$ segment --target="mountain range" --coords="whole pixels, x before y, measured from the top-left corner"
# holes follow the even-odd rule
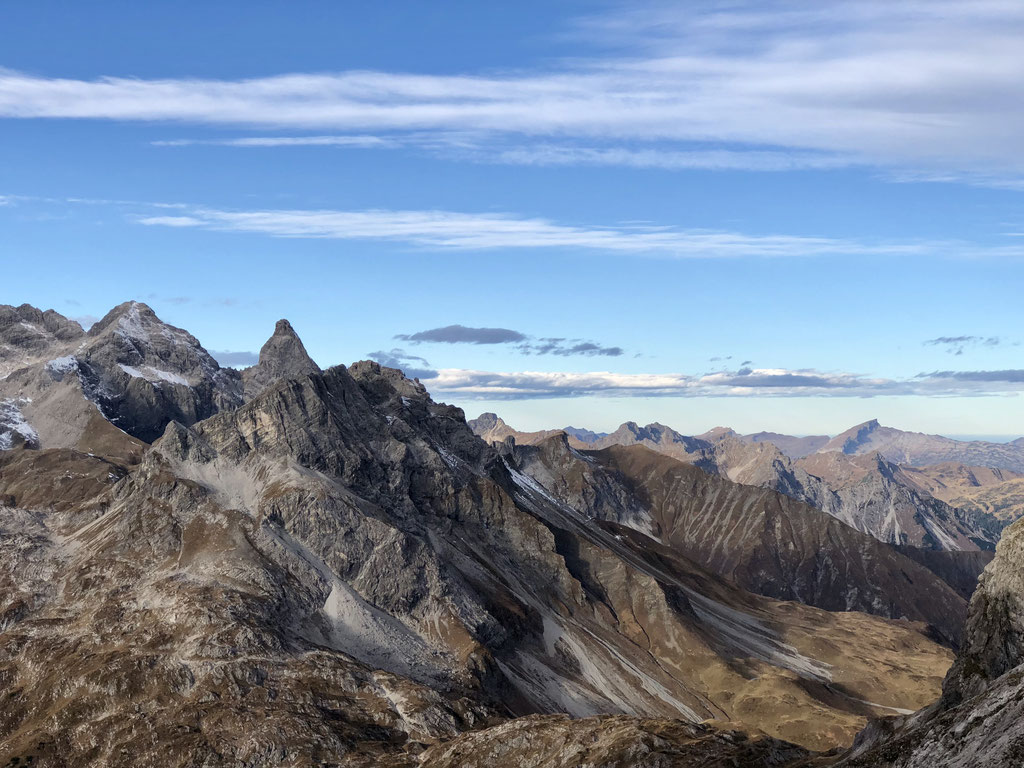
[[[1021,641],[1019,524],[1006,529],[910,488],[885,456],[849,454],[822,485],[769,440],[741,440],[725,432],[688,439],[659,425],[626,425],[610,435],[556,430],[531,442],[468,423],[461,409],[434,401],[421,383],[371,361],[320,370],[287,320],[278,322],[256,365],[241,372],[219,366],[193,335],[164,323],[144,304],[127,301],[87,331],[53,311],[0,306],[0,605],[0,766],[367,766],[439,768],[462,766],[795,766],[846,761],[851,765],[1009,765],[1021,741],[1013,719]],[[878,508],[876,494],[894,494],[891,505],[900,536],[871,519],[853,526],[836,512]],[[997,554],[967,608],[973,582],[1001,533]],[[807,500],[771,486],[791,476],[800,480]],[[842,510],[806,502],[826,490],[842,501]],[[962,762],[936,762],[931,744]]]
[[[728,428],[716,428],[691,438],[657,422],[643,427],[629,421],[607,436],[587,442],[570,436],[570,444],[579,449],[600,449],[612,446],[641,445],[741,484],[770,488],[823,511],[857,529],[887,543],[950,551],[992,550],[1004,524],[1014,518],[1014,509],[1003,505],[999,518],[983,506],[983,500],[956,507],[932,492],[936,484],[923,481],[929,469],[899,466],[878,452],[848,454],[831,448],[836,442],[812,438],[821,445],[818,450],[795,459],[765,437],[766,433],[745,437]],[[489,441],[513,438],[519,444],[531,445],[557,434],[559,430],[525,433],[512,429],[494,414],[485,414],[469,423],[477,434]],[[1005,470],[975,470],[957,465],[963,476],[1009,482],[1018,476]],[[951,500],[966,492],[966,481],[945,496]],[[988,494],[994,494],[999,486],[989,482],[983,486]]]

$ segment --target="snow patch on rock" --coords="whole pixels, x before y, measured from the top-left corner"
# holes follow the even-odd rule
[[[39,437],[37,432],[27,421],[22,414],[20,406],[32,401],[26,398],[13,399],[9,398],[0,401],[0,450],[8,450],[14,447],[16,436],[29,445],[39,446]]]
[[[145,366],[141,369],[123,364],[118,365],[127,374],[135,378],[141,378],[151,383],[156,384],[163,382],[184,386],[191,386],[185,377],[175,373],[158,369],[151,366]]]

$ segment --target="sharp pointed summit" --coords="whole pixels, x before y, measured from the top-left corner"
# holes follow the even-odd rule
[[[263,346],[260,351],[258,364],[243,371],[242,375],[245,399],[250,399],[260,393],[270,384],[277,379],[298,377],[322,372],[319,367],[308,354],[301,340],[287,319],[281,319],[276,322],[274,333]]]

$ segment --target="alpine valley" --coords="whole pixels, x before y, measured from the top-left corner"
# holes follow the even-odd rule
[[[371,360],[320,370],[287,320],[278,321],[256,364],[241,371],[221,366],[190,332],[163,323],[146,304],[127,301],[90,327],[25,304],[0,310],[0,766],[387,768],[913,766],[1018,766],[1024,763],[1024,527],[1024,439],[1009,443],[964,442],[864,422],[837,436],[742,435],[724,427],[689,437],[660,424],[627,423],[607,434],[572,428],[520,433],[492,413],[467,422],[462,409],[434,401],[421,382]]]

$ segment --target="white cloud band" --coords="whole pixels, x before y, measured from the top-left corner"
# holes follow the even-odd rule
[[[243,80],[102,78],[95,80],[51,78],[0,70],[0,116],[12,118],[60,118],[185,122],[215,125],[382,132],[471,133],[484,141],[541,136],[570,143],[540,150],[502,148],[510,161],[701,165],[785,165],[785,154],[764,148],[798,150],[794,164],[868,162],[922,171],[979,175],[1024,173],[1024,153],[1019,138],[1024,132],[1024,45],[1024,6],[1015,0],[935,0],[898,3],[863,0],[825,7],[817,3],[783,2],[769,11],[752,4],[670,6],[604,17],[591,25],[588,33],[614,37],[631,55],[587,61],[574,60],[553,68],[508,74],[433,75],[364,71],[317,74],[301,73]],[[624,146],[578,148],[571,142],[716,142],[750,158],[693,154],[679,149],[659,155]],[[307,143],[376,145],[388,137],[281,137],[280,144]],[[252,145],[266,145],[275,139],[267,136]],[[244,138],[224,141],[244,146]]]
[[[520,399],[570,397],[599,395],[625,397],[793,397],[968,396],[1016,394],[1024,390],[1024,371],[980,372],[966,375],[948,371],[906,379],[872,378],[850,373],[825,373],[812,370],[751,369],[702,375],[595,372],[492,372],[457,369],[442,369],[426,383],[432,393],[475,399]]]

